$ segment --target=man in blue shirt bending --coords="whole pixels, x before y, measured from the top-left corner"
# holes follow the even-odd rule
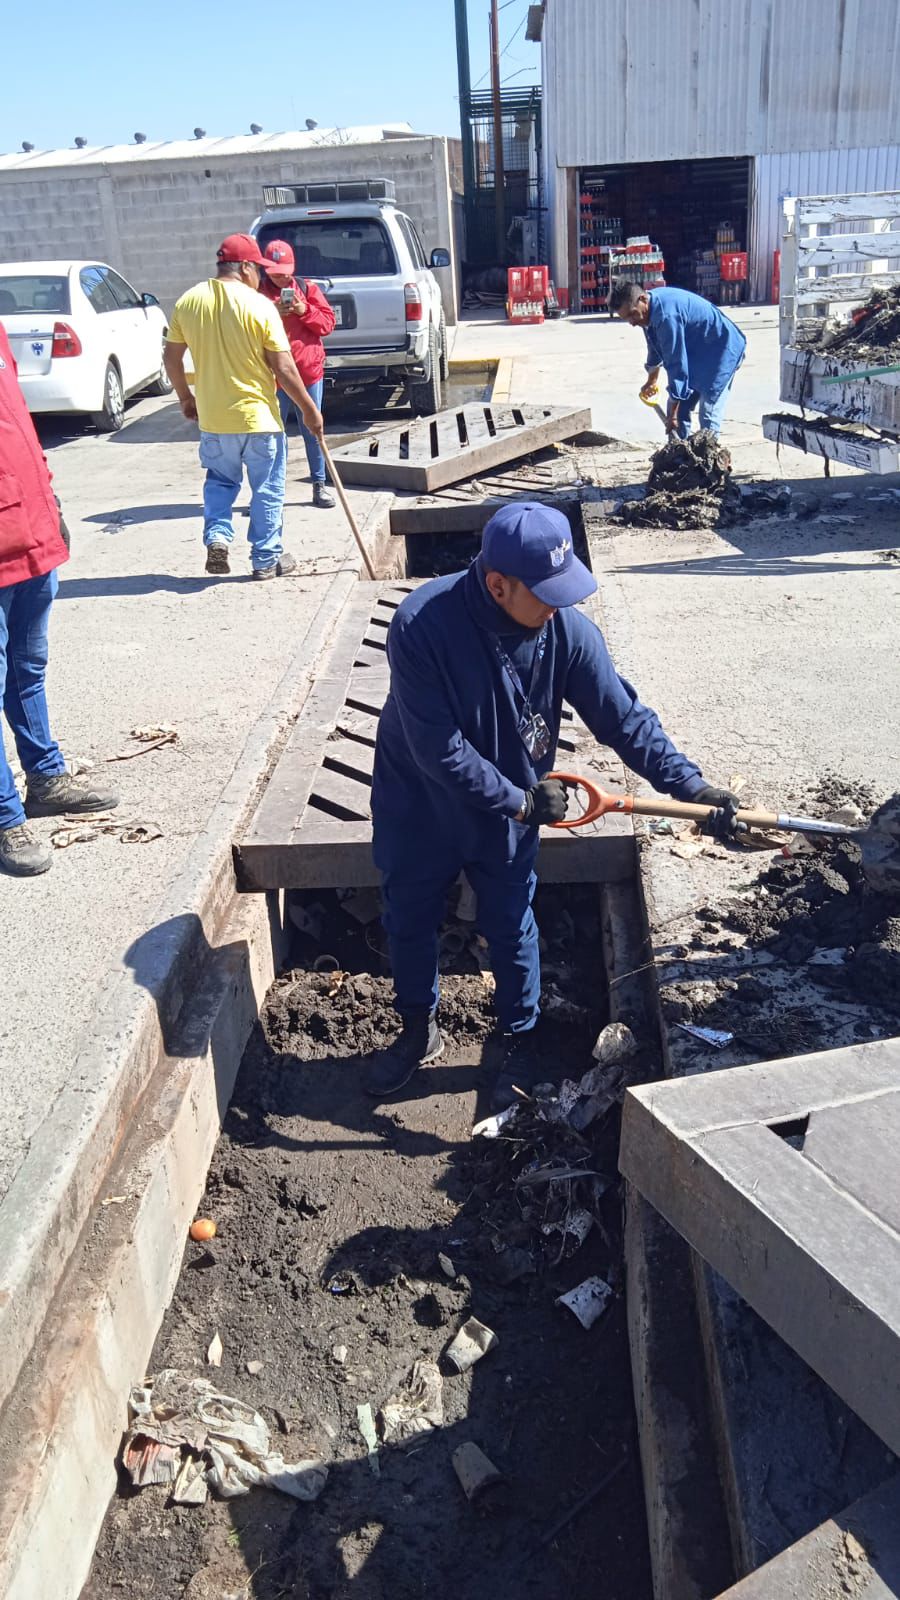
[[[745,355],[746,337],[716,306],[692,292],[674,288],[644,290],[637,284],[623,280],[612,287],[609,310],[631,325],[644,329],[647,345],[647,380],[640,393],[644,400],[655,396],[661,367],[666,369],[668,384],[667,430],[685,439],[690,434],[694,411],[699,406],[699,427],[719,434],[734,377]]]
[[[553,769],[564,701],[571,705],[599,741],[613,749],[629,767],[664,793],[717,806],[714,831],[733,832],[736,801],[729,792],[709,785],[696,765],[679,752],[631,685],[615,671],[601,632],[576,606],[598,587],[591,573],[574,555],[570,525],[559,510],[517,501],[498,510],[485,527],[481,552],[467,571],[429,581],[400,603],[386,639],[391,681],[377,736],[372,793],[375,862],[382,875],[383,909],[402,1033],[370,1066],[366,1088],[379,1098],[401,1089],[420,1065],[441,1055],[442,1044],[438,1023],[438,933],[450,888],[463,868],[478,900],[478,927],[489,943],[504,1054],[493,1102],[498,1109],[513,1101],[512,1085],[532,1085],[540,1065],[531,1035],[539,1016],[540,976],[538,933],[532,908],[540,825],[565,817],[566,789],[548,775]]]

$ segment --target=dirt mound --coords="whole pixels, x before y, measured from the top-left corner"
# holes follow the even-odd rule
[[[684,440],[673,437],[653,456],[645,495],[640,499],[623,502],[619,513],[623,521],[636,526],[681,529],[722,527],[787,510],[791,500],[788,486],[760,484],[738,486],[732,479],[732,461],[730,453],[712,432],[703,430]]]

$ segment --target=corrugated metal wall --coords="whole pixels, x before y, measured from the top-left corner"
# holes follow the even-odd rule
[[[780,248],[782,217],[781,196],[804,196],[900,191],[900,146],[889,147],[821,151],[761,156],[755,160],[750,219],[750,293],[753,300],[765,301],[770,298],[773,251]]]
[[[890,145],[897,138],[900,73],[900,7],[897,0],[547,0],[543,54],[547,138],[552,162],[565,167],[810,150],[856,149]]]

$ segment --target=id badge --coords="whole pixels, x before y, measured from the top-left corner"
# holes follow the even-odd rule
[[[533,762],[541,760],[550,750],[552,741],[550,731],[541,714],[532,714],[523,717],[519,725],[519,731],[526,749]]]

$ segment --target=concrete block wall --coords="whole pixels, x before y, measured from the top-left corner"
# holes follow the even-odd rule
[[[140,290],[154,292],[168,311],[185,288],[215,272],[215,248],[227,233],[247,230],[262,209],[262,185],[371,176],[391,177],[396,184],[397,204],[418,226],[427,254],[438,245],[450,249],[454,265],[438,273],[448,324],[456,321],[456,259],[446,138],[410,137],[364,145],[326,146],[289,153],[189,158],[146,158],[80,168],[77,174],[64,167],[0,174],[0,260],[18,260],[94,256],[119,269]]]

